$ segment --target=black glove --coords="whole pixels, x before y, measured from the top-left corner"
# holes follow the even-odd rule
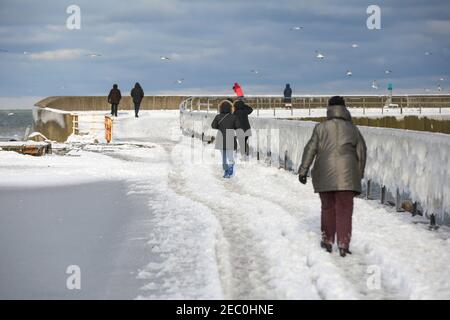
[[[305,175],[299,175],[299,179],[300,183],[305,184],[307,183],[307,176]]]

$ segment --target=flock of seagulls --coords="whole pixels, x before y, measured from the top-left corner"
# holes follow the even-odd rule
[[[325,55],[321,52],[317,50],[315,52],[315,58],[318,60],[325,60]],[[97,58],[102,56],[102,54],[94,52],[92,53],[86,54],[87,57],[92,58]],[[293,26],[288,29],[291,31],[301,31],[305,28],[302,26]],[[373,80],[371,87],[376,90],[378,89],[378,85],[377,80]],[[160,61],[171,61],[171,58],[167,56],[160,56]],[[354,74],[351,69],[346,70],[346,77],[350,77]],[[174,83],[180,85],[184,82],[184,78],[181,78],[174,81]],[[256,69],[253,69],[249,71],[256,75],[260,74],[260,70]],[[355,49],[361,47],[356,43],[352,43],[351,48]],[[389,75],[393,72],[389,69],[384,70],[385,75]],[[424,54],[426,56],[430,56],[434,54],[429,51],[425,51]],[[8,53],[9,51],[5,49],[0,49],[0,53]],[[442,92],[442,87],[439,82],[437,90]],[[28,51],[23,51],[23,55],[28,55],[31,53]],[[439,80],[441,83],[445,80],[442,76]],[[428,92],[430,89],[423,89]]]

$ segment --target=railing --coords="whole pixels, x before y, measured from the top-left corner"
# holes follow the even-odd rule
[[[360,126],[360,130],[365,138],[368,149],[366,176],[364,181],[366,198],[373,197],[374,187],[378,186],[381,203],[387,203],[389,194],[394,200],[394,205],[398,211],[402,211],[403,200],[411,200],[413,215],[423,213],[429,218],[433,228],[437,217],[442,221],[448,221],[450,210],[450,168],[450,139],[448,135],[386,128],[375,128]],[[316,123],[311,121],[298,121],[251,117],[250,120],[253,134],[250,140],[250,154],[259,161],[263,160],[279,167],[295,172],[300,164],[303,149],[310,137]],[[216,113],[199,112],[188,108],[196,102],[194,97],[188,99],[180,105],[180,124],[183,134],[210,142],[215,137],[215,132],[211,128],[211,123]]]
[[[366,109],[380,109],[383,115],[387,105],[395,106],[401,115],[404,108],[416,108],[418,114],[422,114],[422,109],[431,108],[438,108],[440,114],[443,108],[450,108],[450,95],[446,95],[436,96],[432,95],[412,96],[393,96],[391,101],[389,96],[379,96],[345,96],[347,106],[350,108],[362,108],[364,116]],[[260,111],[272,111],[275,117],[279,111],[284,109],[289,111],[292,117],[295,113],[295,109],[307,109],[310,116],[313,109],[326,107],[328,102],[329,96],[296,96],[292,97],[291,108],[285,104],[283,96],[248,96],[244,100],[256,110],[256,116],[260,116]],[[184,104],[186,110],[206,111],[217,110],[219,102],[231,96],[192,96],[183,101],[180,105]]]

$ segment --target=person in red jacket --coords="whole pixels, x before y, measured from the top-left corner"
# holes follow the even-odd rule
[[[244,94],[242,89],[240,85],[236,82],[235,81],[233,88],[233,89],[236,94],[238,98],[239,99],[240,99],[244,98]]]

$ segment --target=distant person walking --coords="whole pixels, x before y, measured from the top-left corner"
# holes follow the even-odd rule
[[[241,100],[234,101],[234,115],[238,118],[239,122],[239,127],[236,132],[239,145],[239,149],[242,157],[246,161],[249,154],[248,138],[252,135],[250,123],[248,117],[253,111],[253,109]]]
[[[111,115],[117,117],[118,115],[118,108],[121,98],[122,98],[120,90],[118,89],[118,85],[116,84],[114,84],[112,89],[111,89],[109,94],[108,97],[108,103],[112,104],[111,105]]]
[[[290,86],[290,84],[286,84],[286,86],[284,90],[284,103],[286,108],[292,108],[292,90]]]
[[[142,88],[138,82],[136,82],[134,87],[131,91],[131,95],[134,105],[135,112],[135,116],[136,118],[139,117],[138,115],[141,103],[144,96],[144,92]]]
[[[243,90],[240,85],[236,82],[235,82],[233,86],[233,90],[236,94],[238,99],[241,100],[244,98],[244,94]]]
[[[218,130],[216,138],[215,148],[221,152],[222,160],[222,165],[224,172],[224,178],[230,178],[234,172],[234,150],[236,150],[236,141],[235,130],[239,128],[240,126],[238,118],[232,112],[233,104],[228,100],[224,100],[219,103],[219,114],[214,119],[212,123],[212,128]]]
[[[308,170],[315,159],[314,166],[312,170],[312,179],[314,191],[320,195],[322,205],[321,216],[321,225],[322,237],[321,246],[330,253],[337,233],[337,243],[340,255],[344,258],[346,254],[351,254],[349,247],[352,230],[353,196],[361,193],[361,180],[364,176],[366,157],[366,144],[358,128],[352,124],[350,112],[345,106],[345,102],[342,97],[336,96],[329,100],[327,112],[327,120],[315,126],[311,138],[304,149],[301,165],[299,169],[299,179],[301,183],[306,184]]]

